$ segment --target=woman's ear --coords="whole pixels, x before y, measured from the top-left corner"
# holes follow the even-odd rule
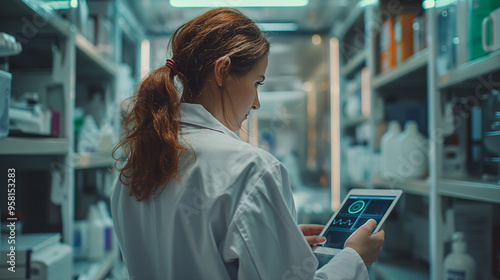
[[[215,64],[214,65],[214,73],[215,79],[219,87],[222,87],[225,73],[228,72],[231,62],[230,58],[225,56],[216,60]]]

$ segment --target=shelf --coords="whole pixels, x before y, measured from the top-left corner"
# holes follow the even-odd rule
[[[429,196],[429,189],[430,184],[428,179],[418,179],[403,181],[399,181],[395,180],[393,181],[389,181],[381,177],[377,177],[373,178],[374,185],[378,188],[402,189],[406,193],[415,194],[413,195]]]
[[[350,180],[345,183],[345,185],[350,187],[351,188],[359,188],[366,189],[370,188],[368,182],[360,181],[354,181]]]
[[[363,50],[361,50],[352,57],[345,65],[342,69],[341,71],[342,75],[347,77],[348,76],[352,75],[357,70],[361,69],[366,63],[366,52]]]
[[[346,118],[342,125],[344,129],[347,128],[354,126],[355,126],[364,122],[368,120],[368,118],[364,116],[357,116],[359,117],[347,118]]]
[[[41,35],[44,36],[54,36],[52,35],[68,37],[75,28],[68,22],[60,17],[41,1],[35,0],[4,0],[2,3],[2,8],[0,12],[0,18],[2,18],[0,26],[3,30],[1,31],[8,31],[17,34],[14,34],[21,43],[27,44],[32,37]]]
[[[97,51],[96,47],[81,34],[77,33],[75,36],[75,40],[77,48],[77,76],[91,77],[95,77],[102,78],[102,77],[113,78],[116,74],[116,67],[109,59],[105,58]]]
[[[0,138],[0,154],[5,155],[60,155],[67,154],[70,150],[70,144],[67,138],[32,138],[10,137],[5,138]]]
[[[438,189],[440,194],[447,196],[487,202],[500,203],[500,183],[490,182],[486,182],[478,180],[466,179],[442,179],[438,181]]]
[[[482,77],[482,75],[487,75],[495,72],[500,76],[500,51],[497,51],[488,55],[466,63],[459,66],[438,78],[438,89],[466,87],[475,87],[479,84],[491,84],[495,82],[498,83],[498,79],[492,79],[492,76],[486,77]],[[486,89],[487,85],[485,85]]]
[[[378,90],[382,89],[393,88],[398,90],[402,88],[409,88],[427,86],[427,74],[428,50],[426,49],[414,54],[400,65],[399,65],[385,73],[380,74],[374,77],[373,82],[373,88]]]
[[[75,27],[55,13],[41,1],[31,0],[4,0],[1,5],[0,14],[0,30],[14,36],[18,42],[22,44],[22,51],[20,55],[16,55],[9,58],[10,69],[49,69],[52,67],[53,47],[58,44],[58,40],[65,40],[71,36],[76,31]]]
[[[353,26],[357,23],[362,21],[364,14],[364,12],[365,6],[356,5],[355,9],[352,11],[342,23],[342,28],[339,32],[338,38],[344,38],[348,31],[352,29]]]
[[[377,262],[373,264],[372,269],[375,275],[374,279],[395,280],[403,279],[412,280],[426,280],[430,279],[429,274],[429,268],[425,265],[410,259],[398,258],[394,258],[386,259],[380,258]]]
[[[101,168],[113,168],[114,164],[114,160],[110,154],[96,153],[77,153],[73,154],[74,169],[80,169]]]
[[[83,279],[89,279],[98,280],[105,279],[106,275],[110,272],[113,267],[116,257],[116,252],[112,251],[107,254],[102,260],[98,261],[78,261],[74,262],[73,275],[78,276],[84,273],[86,277]]]

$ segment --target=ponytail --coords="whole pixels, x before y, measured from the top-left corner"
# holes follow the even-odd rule
[[[174,83],[174,74],[171,68],[167,66],[163,66],[154,71],[142,81],[132,99],[134,105],[130,113],[124,113],[123,122],[124,132],[120,141],[113,151],[114,159],[117,151],[121,147],[127,159],[122,169],[115,166],[120,172],[119,180],[130,187],[130,195],[136,197],[137,201],[147,200],[161,188],[160,193],[172,178],[179,179],[179,162],[180,152],[187,149],[177,142],[180,126],[180,103],[176,87]]]

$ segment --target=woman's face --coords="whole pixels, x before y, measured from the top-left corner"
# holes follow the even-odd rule
[[[265,78],[265,73],[268,63],[268,57],[264,56],[249,73],[235,79],[228,79],[226,88],[230,96],[230,100],[233,111],[235,114],[236,122],[233,121],[235,127],[230,127],[231,130],[236,131],[240,128],[242,123],[248,116],[251,110],[256,110],[260,108],[260,104],[258,96],[258,86],[262,85]],[[230,116],[233,113],[228,112]]]

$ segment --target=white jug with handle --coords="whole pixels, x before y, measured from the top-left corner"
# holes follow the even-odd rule
[[[500,49],[500,7],[490,13],[490,15],[484,18],[482,24],[482,44],[484,51],[485,51],[490,53]],[[487,38],[487,26],[490,22],[490,41],[488,45]]]

